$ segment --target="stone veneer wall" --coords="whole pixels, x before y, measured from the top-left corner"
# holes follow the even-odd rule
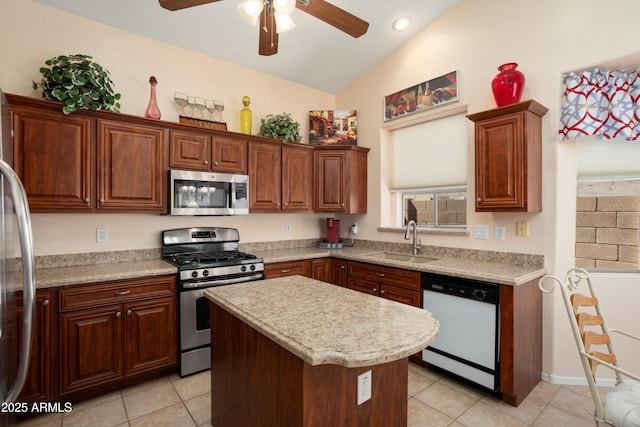
[[[640,269],[640,195],[622,196],[579,195],[577,199],[576,218],[576,267],[589,268]]]

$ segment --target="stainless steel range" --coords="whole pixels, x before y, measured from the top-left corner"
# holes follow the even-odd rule
[[[263,259],[238,251],[239,233],[235,228],[202,227],[167,230],[162,233],[162,255],[164,259],[178,267],[179,325],[180,344],[179,375],[184,376],[209,369],[211,365],[210,320],[210,302],[203,294],[205,288],[265,279]]]

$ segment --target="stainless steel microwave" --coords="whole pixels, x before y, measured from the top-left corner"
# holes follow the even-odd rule
[[[249,213],[249,179],[247,175],[178,170],[170,170],[170,215],[236,215]]]

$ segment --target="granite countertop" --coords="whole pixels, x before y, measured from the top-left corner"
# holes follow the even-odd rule
[[[36,288],[41,289],[66,286],[80,284],[88,284],[93,283],[163,275],[177,273],[176,267],[162,260],[148,260],[100,264],[51,268],[36,269]],[[9,282],[21,283],[21,272],[12,273],[15,278]]]
[[[332,257],[395,267],[412,270],[472,279],[512,286],[518,286],[543,276],[547,272],[544,268],[537,265],[519,264],[509,263],[505,260],[499,260],[491,261],[449,256],[441,256],[429,254],[420,255],[416,257],[435,257],[435,260],[422,263],[385,259],[379,256],[386,250],[371,248],[361,248],[325,249],[308,247],[303,248],[268,250],[252,252],[257,256],[263,258],[265,263],[271,263],[327,257]]]
[[[370,366],[402,359],[427,347],[436,337],[439,325],[429,312],[422,309],[398,303],[300,276],[287,277],[220,287],[207,288],[204,292],[206,297],[250,326],[311,365],[336,364],[347,367]]]

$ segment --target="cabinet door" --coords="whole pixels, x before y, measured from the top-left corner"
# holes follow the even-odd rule
[[[312,189],[313,171],[313,151],[307,147],[282,146],[282,209],[289,211],[311,211],[312,207],[312,199],[313,193]]]
[[[203,134],[192,132],[172,131],[170,138],[170,159],[169,163],[171,168],[188,169],[207,171],[211,168],[209,159],[211,158],[211,137]]]
[[[247,148],[247,141],[220,137],[214,137],[212,150],[213,160],[212,170],[215,171],[242,174],[248,174],[247,163],[248,159]]]
[[[422,293],[420,292],[382,284],[381,286],[380,295],[384,298],[405,304],[417,307],[422,307],[422,303],[421,298]]]
[[[27,379],[19,398],[20,401],[25,402],[47,401],[53,399],[53,392],[52,369],[54,349],[52,330],[53,316],[52,291],[36,291],[35,320],[33,324],[32,344],[29,368]],[[18,347],[19,349],[22,333],[23,305],[22,296],[17,296],[18,336]]]
[[[249,197],[250,201],[249,206],[250,210],[255,212],[260,211],[272,212],[281,210],[281,149],[280,145],[255,142],[249,142]]]
[[[292,261],[266,264],[264,272],[265,274],[265,279],[290,276],[295,275],[301,275],[307,277],[311,277],[311,269],[309,260],[304,260],[302,261]]]
[[[101,120],[98,125],[98,209],[140,209],[162,211],[164,207],[166,198],[164,194],[165,183],[163,164],[165,141],[165,131],[158,127],[138,125]]]
[[[525,165],[522,134],[522,114],[518,113],[495,119],[479,122],[476,137],[476,189],[477,205],[478,209],[524,208],[524,181],[522,172]]]
[[[330,266],[330,258],[322,258],[320,259],[315,259],[311,260],[311,271],[312,269],[311,278],[325,282],[330,282],[331,275]]]
[[[177,351],[176,302],[175,298],[163,298],[136,303],[126,304],[125,309],[126,314],[124,343],[125,351],[125,375],[135,374],[161,367],[175,364],[177,359]]]
[[[316,211],[321,212],[325,211],[330,212],[344,212],[346,208],[346,152],[342,151],[330,151],[319,151],[315,153],[316,162]]]
[[[14,146],[14,167],[24,185],[30,207],[33,212],[45,212],[57,209],[84,211],[92,209],[92,166],[93,162],[92,123],[91,119],[80,115],[68,115],[17,106],[12,106],[13,114]]]
[[[123,336],[122,305],[60,314],[60,338],[59,342],[60,354],[60,395],[65,394],[124,377],[123,348],[122,342]]]
[[[380,285],[379,283],[363,279],[355,278],[350,277],[348,281],[348,288],[355,290],[372,295],[377,296],[380,294]]]
[[[330,269],[330,281],[332,284],[344,287],[347,287],[348,283],[347,281],[348,277],[347,262],[348,261],[334,258],[331,258]]]

